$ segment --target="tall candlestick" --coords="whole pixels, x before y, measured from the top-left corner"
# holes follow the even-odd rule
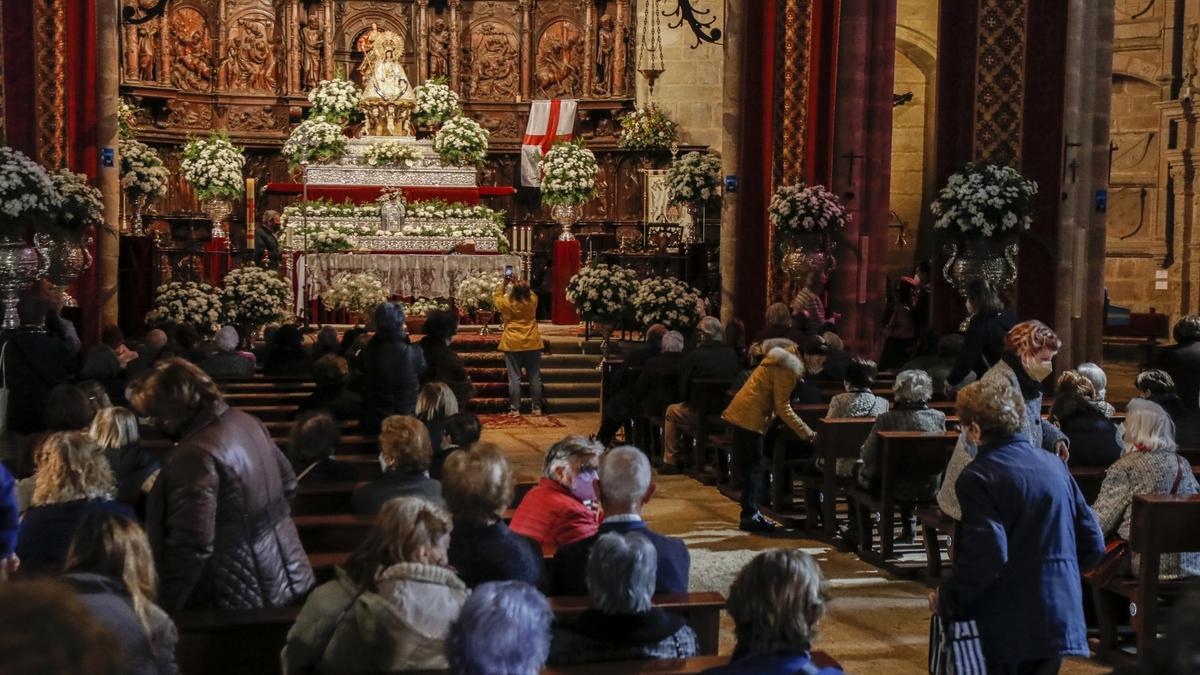
[[[255,244],[255,178],[247,178],[245,187],[246,201],[246,248],[251,251]]]

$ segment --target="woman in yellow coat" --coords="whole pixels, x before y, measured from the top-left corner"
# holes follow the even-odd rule
[[[538,299],[526,280],[505,279],[493,292],[493,303],[503,320],[503,330],[498,349],[505,354],[510,398],[508,415],[519,415],[521,394],[522,369],[530,382],[533,415],[540,415],[542,406],[542,383],[540,373],[541,358],[544,343],[540,335],[536,318]]]
[[[791,393],[804,374],[804,366],[794,342],[784,339],[774,339],[764,342],[767,354],[725,410],[721,418],[733,426],[735,457],[744,480],[741,496],[740,529],[751,532],[772,532],[776,527],[759,512],[760,495],[763,485],[763,471],[765,467],[764,440],[766,432],[777,416],[802,440],[810,441],[815,435],[791,407]]]

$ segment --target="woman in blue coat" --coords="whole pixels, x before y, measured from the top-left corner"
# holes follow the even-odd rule
[[[963,388],[955,402],[965,440],[976,445],[978,453],[957,478],[956,489],[963,512],[955,541],[953,574],[930,598],[932,609],[948,620],[973,620],[977,623],[988,670],[992,675],[1057,673],[1063,657],[1089,655],[1081,593],[1080,571],[1093,567],[1104,556],[1105,544],[1097,521],[1061,458],[1031,445],[1021,433],[1025,408],[1023,398],[1004,379],[986,379]]]

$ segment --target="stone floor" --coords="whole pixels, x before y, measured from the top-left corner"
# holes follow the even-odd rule
[[[758,551],[773,547],[799,547],[816,556],[832,586],[833,598],[816,646],[837,658],[848,671],[878,674],[927,672],[928,620],[927,596],[929,589],[918,583],[896,579],[859,560],[856,555],[840,552],[821,542],[797,538],[771,538],[747,535],[737,529],[738,506],[711,488],[683,476],[657,477],[658,490],[647,510],[647,519],[656,530],[685,539],[692,555],[691,589],[726,592],[737,570]],[[568,433],[592,434],[598,426],[598,415],[576,413],[556,416],[563,427],[525,426],[484,430],[484,440],[496,443],[506,450],[519,480],[534,480],[539,476],[545,448]],[[1062,673],[1081,674],[1109,672],[1109,668],[1088,660],[1071,660]],[[732,624],[724,616],[720,653],[729,653],[733,647]]]

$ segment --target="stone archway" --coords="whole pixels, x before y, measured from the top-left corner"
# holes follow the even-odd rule
[[[922,16],[907,13],[913,24],[897,24],[896,44],[895,95],[912,94],[911,100],[893,109],[891,184],[889,200],[890,210],[887,265],[889,278],[911,273],[916,261],[932,257],[931,219],[927,208],[935,192],[936,104],[937,51],[936,36],[937,6],[928,14],[933,24],[921,23]],[[899,245],[902,226],[906,245]]]

